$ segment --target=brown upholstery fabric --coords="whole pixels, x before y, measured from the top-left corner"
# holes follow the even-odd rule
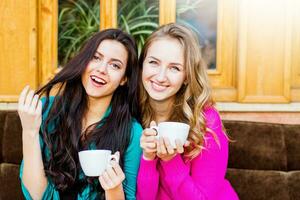
[[[289,170],[299,170],[300,168],[300,125],[286,125],[282,126],[284,127],[286,135],[285,140],[287,151],[287,156],[288,160],[287,165]]]
[[[230,142],[228,170],[226,176],[238,194],[241,200],[289,200],[296,200],[300,199],[300,125],[285,125],[249,122],[229,121],[224,121],[224,125],[231,138],[234,142]]]
[[[241,200],[288,200],[289,198],[289,190],[287,182],[287,174],[286,172],[267,170],[258,170],[236,169],[228,169],[226,177],[227,176],[238,195]]]
[[[299,200],[300,198],[300,171],[292,171],[287,174],[289,191],[290,199],[293,200]]]
[[[20,162],[22,158],[22,131],[20,120],[18,115],[17,112],[8,112],[6,118],[4,126],[4,132],[2,140],[3,142],[2,148],[3,156],[3,161],[7,163],[20,164]]]
[[[245,122],[240,122],[228,121],[223,123],[224,124],[229,135],[233,140],[230,146],[229,167],[241,169],[249,169],[272,170],[287,170],[287,158],[284,134],[287,134],[281,125],[261,123]]]
[[[0,166],[0,200],[19,200],[24,199],[22,194],[21,189],[19,175],[19,165],[13,164],[1,163]]]
[[[2,156],[3,158],[2,153],[2,138],[4,131],[4,125],[5,121],[6,113],[7,112],[4,111],[0,112],[0,151],[1,149],[0,154],[0,163],[2,163]]]

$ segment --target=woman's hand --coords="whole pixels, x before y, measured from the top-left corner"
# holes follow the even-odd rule
[[[32,137],[34,137],[38,135],[41,124],[42,116],[42,103],[39,99],[39,95],[34,95],[34,91],[33,90],[29,90],[29,86],[26,86],[21,93],[19,98],[18,107],[18,114],[19,114],[23,130],[23,134],[26,134]]]
[[[144,159],[149,160],[154,160],[156,156],[157,148],[157,141],[156,137],[157,133],[156,130],[155,130],[151,128],[147,128],[143,130],[143,133],[140,140],[140,145],[143,150],[143,155]],[[150,127],[155,126],[156,126],[156,124],[153,120],[150,124]]]
[[[118,187],[122,187],[122,182],[124,181],[125,177],[125,175],[122,170],[118,162],[114,160],[113,159],[110,163],[111,166],[110,166],[103,172],[101,176],[99,176],[99,180],[102,187],[105,191],[110,190],[117,189]],[[117,152],[114,154],[118,157],[120,157],[120,153],[118,152]]]
[[[169,139],[165,137],[160,137],[159,140],[157,148],[157,155],[160,159],[164,161],[168,161],[175,157],[178,153],[181,154],[185,151],[184,150],[183,145],[179,139],[176,139],[175,141],[176,145],[176,149],[175,150],[171,144]]]

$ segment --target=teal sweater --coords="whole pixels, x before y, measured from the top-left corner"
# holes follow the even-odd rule
[[[135,195],[136,193],[136,179],[140,161],[140,156],[142,152],[139,141],[140,141],[140,137],[142,132],[142,128],[140,124],[135,120],[132,123],[131,135],[131,139],[128,147],[126,150],[124,157],[124,167],[125,179],[123,182],[123,186],[125,193],[126,199],[136,199]],[[50,178],[48,176],[48,183],[43,195],[43,200],[60,200],[59,194]],[[87,185],[85,188],[77,197],[78,200],[89,199],[96,199],[96,192],[91,193],[91,186]],[[21,185],[22,189],[25,199],[30,200],[32,199],[28,191],[24,185],[22,180],[23,166],[23,160],[20,169],[20,173]],[[46,111],[43,115],[43,121],[45,120],[54,101],[54,97],[50,97],[49,101],[49,105]],[[41,150],[45,144],[43,140],[40,135],[40,138]],[[111,110],[109,106],[104,116],[108,116]],[[83,172],[81,172],[78,179],[82,179],[84,177]],[[45,149],[47,150],[43,152],[47,157],[49,154],[49,150]],[[45,103],[45,98],[42,98],[43,107]]]

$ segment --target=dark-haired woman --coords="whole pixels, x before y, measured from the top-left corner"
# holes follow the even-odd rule
[[[18,110],[22,125],[23,157],[20,173],[23,193],[26,199],[131,199],[135,199],[136,179],[141,151],[139,144],[142,129],[139,123],[138,96],[138,77],[137,54],[135,42],[128,34],[116,29],[109,29],[98,33],[89,39],[81,51],[51,80],[44,86],[36,92],[25,87],[19,98]],[[99,178],[87,177],[82,173],[77,152],[83,149],[107,149],[120,155],[120,164],[114,161],[110,162],[112,167],[107,169]],[[54,96],[49,95],[55,92]]]

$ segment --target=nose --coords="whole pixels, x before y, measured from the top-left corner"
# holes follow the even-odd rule
[[[166,81],[167,77],[166,75],[166,71],[167,71],[165,67],[160,67],[159,71],[156,77],[156,80],[160,82],[162,82]]]
[[[103,74],[107,74],[107,69],[108,63],[107,63],[103,61],[102,63],[101,61],[97,67],[97,71],[98,71]]]

